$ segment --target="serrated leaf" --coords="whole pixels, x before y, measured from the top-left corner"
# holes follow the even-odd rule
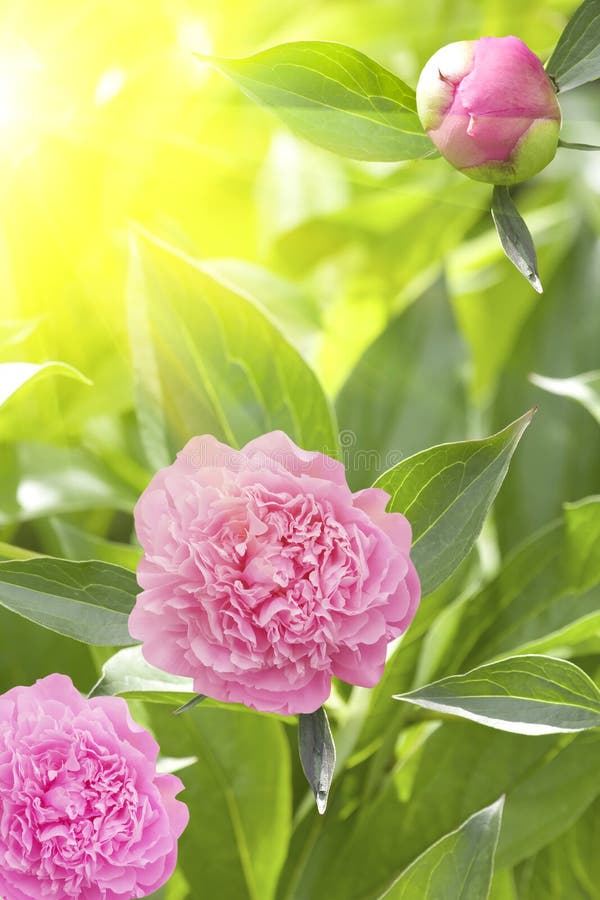
[[[567,378],[552,378],[532,373],[529,380],[538,387],[554,395],[568,397],[580,403],[596,420],[600,425],[600,369]]]
[[[444,898],[459,898],[463,900],[484,900],[488,897],[493,873],[494,859],[501,825],[504,797],[474,814],[457,829],[439,840],[414,861],[399,877],[389,890],[382,896],[380,900],[440,900]]]
[[[492,217],[502,246],[508,258],[525,277],[539,294],[543,291],[537,268],[537,258],[533,240],[525,222],[519,213],[511,197],[508,187],[501,185],[496,185],[493,190],[492,209]]]
[[[51,361],[40,364],[25,362],[10,362],[0,363],[0,406],[4,403],[25,385],[52,375],[59,375],[77,380],[87,385],[92,385],[91,381],[77,369],[66,363],[58,361]]]
[[[298,737],[299,751],[302,768],[315,797],[318,812],[324,815],[335,768],[335,747],[328,720],[325,710],[322,707],[310,714],[300,714],[299,718]]]
[[[600,0],[586,0],[576,11],[559,38],[557,45],[546,65],[546,70],[556,83],[559,91],[565,91],[594,80],[600,77]]]
[[[460,716],[490,727],[519,734],[534,735],[581,731],[600,726],[600,691],[586,673],[570,662],[545,656],[523,655],[478,667],[464,674],[445,678],[394,698],[440,713]]]
[[[248,97],[272,110],[297,134],[333,152],[356,159],[379,161],[393,161],[433,156],[436,151],[421,125],[416,110],[415,92],[395,75],[359,51],[339,43],[309,41],[283,44],[244,59],[201,57],[234,81]]]
[[[127,621],[139,590],[134,573],[120,567],[99,561],[77,562],[46,557],[0,563],[0,605],[48,629],[83,642],[96,645],[123,646],[136,643],[128,633]]]
[[[444,581],[468,554],[481,530],[485,517],[502,483],[513,453],[533,414],[533,409],[497,434],[481,440],[439,445],[410,457],[385,473],[375,482],[375,486],[387,491],[392,496],[387,511],[403,512],[413,528],[413,543],[411,555],[420,577],[423,595],[428,594]]]

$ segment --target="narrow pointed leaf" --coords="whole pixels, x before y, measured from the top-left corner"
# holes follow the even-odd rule
[[[546,65],[546,70],[555,82],[559,91],[565,91],[600,78],[600,0],[585,0],[575,13],[564,30],[556,47]]]
[[[174,715],[178,715],[183,713],[193,708],[207,699],[206,696],[207,695],[199,694],[181,706],[174,710]]]
[[[315,797],[318,810],[321,815],[325,812],[335,767],[335,747],[328,720],[325,710],[321,707],[312,714],[300,714],[298,737],[300,758],[303,770]]]
[[[600,726],[600,691],[586,673],[570,662],[545,656],[522,655],[481,666],[462,675],[448,677],[394,698],[440,713],[460,716],[500,730],[521,734],[532,735],[582,731]]]
[[[415,92],[395,75],[362,53],[339,43],[314,41],[288,43],[273,47],[254,56],[242,59],[233,59],[202,57],[237,84],[247,96],[270,109],[297,134],[331,151],[350,158],[377,161],[392,161],[433,156],[437,152],[421,126],[416,109]]]
[[[134,573],[121,567],[98,561],[77,562],[47,557],[0,563],[0,605],[48,629],[83,642],[96,645],[123,646],[136,643],[128,633],[127,620],[139,590]]]
[[[542,294],[543,290],[538,272],[536,252],[532,237],[525,222],[519,213],[511,197],[508,187],[501,185],[496,185],[493,192],[492,207],[492,216],[503,249],[508,258],[526,278],[538,293]]]
[[[578,402],[587,409],[600,425],[600,370],[598,370],[567,378],[562,379],[545,377],[534,373],[529,377],[532,383],[549,393],[570,398]]]
[[[9,398],[25,385],[52,375],[62,375],[79,381],[91,386],[91,381],[77,369],[67,363],[56,361],[51,361],[40,364],[25,362],[10,362],[0,363],[0,405],[4,404]]]
[[[463,900],[484,900],[488,897],[493,873],[494,860],[501,824],[504,801],[503,797],[491,805],[475,813],[457,829],[438,840],[409,866],[380,900],[440,900],[444,898],[459,898]]]
[[[532,410],[497,434],[481,440],[444,444],[431,448],[406,459],[380,477],[374,484],[391,495],[388,511],[401,512],[406,515],[413,528],[413,547],[411,553],[421,580],[423,594],[429,594],[448,577],[468,554],[481,530],[486,515],[505,477],[511,457],[533,414]]]
[[[600,150],[600,146],[583,143],[573,142],[569,142],[559,139],[558,146],[567,149],[582,151],[596,151]]]

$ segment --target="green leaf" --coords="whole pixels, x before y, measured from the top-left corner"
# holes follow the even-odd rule
[[[50,630],[89,644],[115,646],[135,644],[128,632],[127,621],[139,589],[134,575],[128,570],[106,563],[95,561],[77,562],[47,557],[0,563],[0,605]]]
[[[559,839],[548,845],[532,858],[524,862],[518,875],[518,897],[522,900],[537,900],[541,897],[556,898],[569,898],[569,900],[589,900],[597,894],[600,877],[600,856],[597,851],[600,841],[600,799],[597,798],[570,829],[561,835]]]
[[[547,71],[561,92],[600,78],[600,0],[585,0],[577,10],[565,28],[546,66]]]
[[[589,499],[565,506],[562,519],[537,533],[506,558],[496,577],[462,604],[462,612],[457,628],[459,639],[441,665],[441,671],[454,671],[475,666],[492,658],[516,653],[545,653],[559,650],[561,655],[572,654],[578,643],[600,632],[600,558],[596,549],[600,540],[600,498]]]
[[[0,444],[0,467],[2,474],[0,481],[0,525],[7,525],[50,515],[94,509],[116,509],[130,512],[137,499],[137,495],[130,486],[115,475],[102,461],[82,447],[64,447],[33,443],[20,443],[15,445]]]
[[[497,853],[497,866],[502,867],[515,865],[535,853],[570,827],[600,793],[600,734],[596,731],[578,735],[566,746],[558,745],[541,766],[534,767],[520,783],[516,784],[507,798],[501,835]],[[546,738],[532,738],[538,742]]]
[[[328,816],[316,842],[307,847],[286,897],[295,900],[327,900],[332,897],[356,900],[379,897],[398,875],[434,842],[459,826],[472,814],[506,793],[500,848],[504,840],[503,859],[497,858],[497,866],[508,866],[537,850],[568,827],[600,790],[600,759],[598,752],[600,737],[595,731],[573,735],[526,736],[488,729],[471,722],[457,721],[416,726],[425,739],[413,738],[413,746],[407,753],[401,743],[396,764],[352,813],[345,803],[343,816]],[[335,798],[350,790],[356,768],[340,784]],[[559,802],[560,815],[552,814]],[[507,817],[512,804],[515,813]]]
[[[0,363],[0,406],[24,386],[52,375],[60,375],[80,381],[88,385],[93,384],[88,378],[75,368],[63,362],[52,361],[39,364],[24,362],[10,362]]]
[[[486,439],[439,445],[412,456],[384,474],[375,482],[375,486],[385,490],[392,496],[387,510],[406,514],[413,528],[413,546],[411,555],[420,576],[423,594],[428,594],[444,581],[468,554],[481,530],[485,517],[503,481],[513,453],[535,410],[531,410],[497,434]]]
[[[580,403],[596,420],[600,425],[600,370],[597,370],[568,378],[551,378],[540,375],[534,373],[530,375],[530,381],[536,386],[549,393],[570,398]]]
[[[120,650],[109,658],[103,665],[101,677],[91,691],[89,696],[111,696],[124,695],[130,700],[135,699],[151,702],[158,702],[179,705],[194,697],[193,680],[168,673],[153,666],[144,659],[141,644]]]
[[[245,59],[201,57],[230,78],[250,98],[272,110],[297,134],[333,152],[356,159],[380,161],[391,161],[420,158],[434,155],[436,151],[423,130],[416,111],[415,92],[396,76],[362,53],[339,43],[311,41],[282,44]]]
[[[491,727],[520,734],[533,735],[580,731],[600,726],[600,691],[586,673],[570,662],[541,655],[522,655],[479,667],[463,675],[451,676],[395,698],[435,712],[463,717]]]
[[[511,197],[509,187],[502,185],[495,185],[493,192],[492,207],[491,212],[501,244],[508,258],[530,283],[539,294],[543,291],[537,268],[537,258],[533,240],[525,222],[519,213]]]
[[[169,451],[171,457],[193,435],[208,433],[233,446],[239,446],[265,432],[281,429],[305,449],[337,455],[337,433],[330,405],[314,373],[298,353],[249,298],[227,287],[186,254],[144,233],[135,238],[129,290],[134,292],[134,302],[146,304],[159,382],[154,377],[148,390],[153,399],[150,410],[159,407],[164,413]]]
[[[75,560],[86,560],[93,559],[115,564],[131,570],[136,571],[142,552],[138,546],[106,540],[73,525],[64,519],[57,517],[50,517],[46,523],[48,532],[45,536],[45,549],[55,555]],[[48,547],[48,534],[51,534],[56,542],[58,553]]]
[[[315,797],[318,811],[321,815],[325,813],[327,805],[329,792],[334,775],[336,755],[334,743],[325,709],[322,707],[310,714],[299,714],[298,742],[300,758],[303,770]]]
[[[494,511],[500,546],[503,552],[515,546],[541,527],[560,516],[565,498],[581,498],[597,490],[600,483],[600,428],[579,404],[566,404],[563,399],[543,392],[527,380],[531,372],[550,373],[555,377],[566,377],[598,368],[598,298],[600,294],[600,268],[596,261],[597,235],[586,227],[578,230],[574,243],[569,243],[565,250],[555,243],[553,253],[563,256],[552,281],[548,283],[543,302],[536,302],[530,310],[518,336],[504,362],[502,375],[495,394],[493,420],[497,428],[521,410],[540,404],[535,426],[514,459]],[[503,312],[498,304],[496,314],[500,320]]]
[[[559,139],[558,146],[567,149],[582,151],[596,151],[600,150],[600,146],[583,143],[569,142]]]
[[[465,398],[463,368],[466,362],[465,346],[456,328],[444,284],[440,281],[391,322],[384,333],[370,345],[355,367],[338,395],[336,406],[347,472],[352,485],[356,489],[368,486],[381,473],[405,457],[433,444],[460,439],[466,432]],[[439,386],[431,392],[432,382]]]
[[[485,900],[489,894],[504,802],[503,798],[474,814],[456,830],[443,837],[413,862],[400,876],[391,888],[382,896],[381,900],[439,900],[443,898],[460,898],[464,900]]]
[[[210,709],[204,705],[174,720],[169,709],[156,705],[150,707],[151,722],[165,756],[198,756],[198,762],[178,772],[187,789],[180,797],[190,808],[190,822],[178,843],[178,865],[190,886],[193,897],[199,890],[208,898],[231,898],[237,900],[272,900],[281,866],[286,854],[290,834],[291,810],[290,749],[282,724],[271,717],[252,714],[242,715],[234,708]]]

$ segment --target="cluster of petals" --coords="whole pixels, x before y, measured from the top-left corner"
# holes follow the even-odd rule
[[[167,882],[174,869],[177,856],[177,840],[188,822],[188,808],[174,797],[184,786],[176,776],[156,773],[158,746],[150,734],[131,719],[125,701],[115,697],[82,698],[68,677],[54,673],[28,687],[15,687],[0,697],[0,896],[5,900],[27,900],[84,898],[88,900],[124,900],[146,897]]]
[[[165,671],[194,678],[194,690],[222,701],[239,702],[256,709],[284,714],[311,713],[329,697],[332,675],[356,685],[374,686],[383,673],[388,643],[403,633],[414,616],[420,597],[419,581],[410,558],[411,529],[404,515],[386,512],[389,494],[374,488],[351,493],[342,464],[323,454],[301,450],[283,432],[271,432],[235,451],[209,435],[191,439],[172,465],[157,472],[135,509],[136,531],[145,553],[137,571],[142,590],[128,624],[132,636],[142,641],[145,659]]]

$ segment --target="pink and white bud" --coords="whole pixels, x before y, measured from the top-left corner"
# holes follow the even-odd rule
[[[452,165],[473,179],[496,184],[513,184],[530,178],[549,164],[556,152],[561,121],[561,113],[554,87],[539,58],[518,38],[510,36],[452,43],[438,50],[425,65],[420,76],[416,93],[418,113],[424,128],[439,151]]]

